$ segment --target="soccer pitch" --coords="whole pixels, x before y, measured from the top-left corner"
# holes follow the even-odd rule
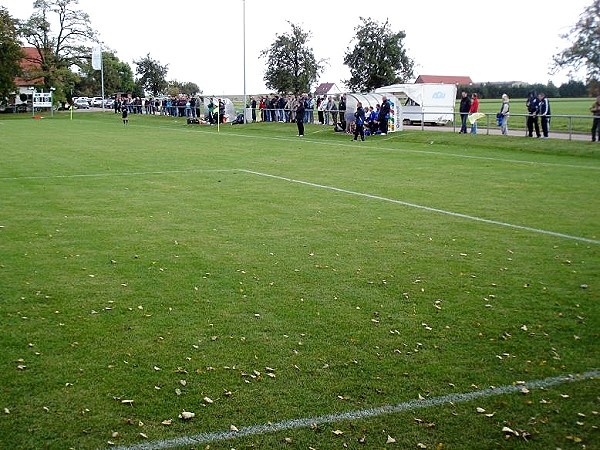
[[[5,116],[0,121],[0,249],[0,447],[21,449],[294,448],[422,448],[437,449],[536,448],[597,448],[599,416],[600,149],[594,143],[416,131],[373,137],[361,144],[321,126],[308,126],[305,138],[296,138],[294,123],[212,127],[186,125],[184,119],[132,116],[126,128],[113,113],[89,113],[38,120]]]

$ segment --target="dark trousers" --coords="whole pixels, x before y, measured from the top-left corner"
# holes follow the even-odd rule
[[[528,135],[529,137],[533,137],[533,131],[535,127],[536,137],[541,137],[539,124],[538,117],[533,115],[531,115],[527,117],[527,123]]]
[[[548,137],[549,130],[550,118],[546,116],[542,116],[541,118],[541,122],[542,132],[544,137]]]
[[[592,129],[591,128],[592,137],[592,141],[596,141],[596,140],[600,141],[600,116],[595,116],[593,120]],[[596,134],[598,135],[596,138]]]
[[[361,140],[365,141],[364,134],[364,124],[359,124],[361,125],[356,124],[354,134],[354,140],[357,140],[358,135],[360,135],[361,136]]]
[[[380,130],[382,134],[387,134],[388,130],[388,119],[384,118],[381,118],[380,123]]]
[[[462,113],[460,114],[461,118],[461,126],[460,133],[467,133],[467,123],[468,113]]]
[[[297,122],[298,134],[299,136],[303,136],[304,134],[304,125],[303,118],[299,118],[296,122]]]

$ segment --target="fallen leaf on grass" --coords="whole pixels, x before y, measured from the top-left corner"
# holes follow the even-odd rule
[[[337,435],[337,436],[345,434],[344,433],[344,432],[338,429],[331,432],[336,435]]]
[[[167,426],[172,425],[172,419],[166,419],[168,420],[164,420],[160,423],[163,425]]]
[[[389,435],[387,437],[386,444],[394,443],[397,441],[394,438]]]
[[[186,411],[184,411],[178,416],[183,420],[189,420],[195,417],[195,413]]]

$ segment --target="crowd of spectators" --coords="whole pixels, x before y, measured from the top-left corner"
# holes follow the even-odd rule
[[[298,104],[302,101],[304,108],[303,123],[318,123],[325,125],[338,125],[345,129],[346,125],[346,104],[344,95],[341,95],[337,103],[333,96],[319,96],[313,97],[312,93],[297,96],[293,95],[281,96],[277,95],[258,97],[260,98],[251,97],[250,102],[247,106],[251,112],[253,122],[259,121],[268,122],[293,123],[297,121],[296,113]],[[317,121],[315,122],[315,111],[316,113]]]
[[[224,103],[222,99],[218,99],[210,98],[206,108],[201,97],[181,95],[161,98],[142,98],[118,97],[114,103],[114,113],[120,113],[125,107],[130,114],[142,114],[161,115],[175,117],[198,118],[205,115],[205,111],[208,110],[208,121],[211,123],[216,120],[217,112],[223,117],[225,109]]]

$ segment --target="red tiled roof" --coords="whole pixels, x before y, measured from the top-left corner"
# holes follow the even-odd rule
[[[23,76],[15,78],[15,84],[18,86],[29,86],[43,82],[43,78],[28,78],[28,74],[38,71],[40,68],[39,59],[39,55],[38,50],[34,47],[20,47],[24,55],[20,62],[20,65],[23,72]]]
[[[322,95],[327,94],[332,87],[333,87],[334,83],[321,83],[315,90],[315,94],[318,95]]]
[[[472,79],[468,76],[456,76],[434,75],[420,75],[415,81],[415,83],[440,83],[449,84],[468,85],[473,84]]]

